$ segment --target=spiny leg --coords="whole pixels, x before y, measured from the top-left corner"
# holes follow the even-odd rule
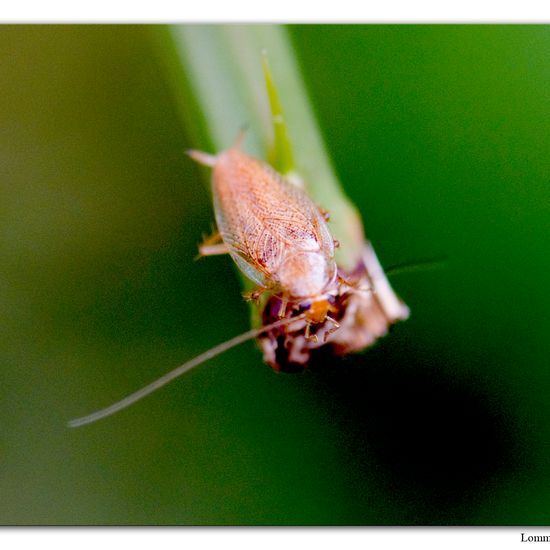
[[[313,324],[309,321],[308,320],[306,326],[305,330],[305,334],[304,334],[306,341],[311,341],[314,343],[318,343],[318,338],[316,334],[311,334],[311,324]]]
[[[262,287],[257,287],[256,289],[249,291],[244,292],[242,295],[245,300],[255,302],[256,304],[259,303],[260,298],[264,292],[265,292],[269,289]]]
[[[360,280],[362,279],[349,280],[344,277],[338,272],[337,279],[338,283],[345,286],[349,287],[349,292],[354,293],[367,293],[371,292],[374,293],[374,289],[369,283],[369,286],[363,286],[365,282]]]
[[[331,322],[334,326],[330,329],[327,329],[324,334],[324,338],[323,339],[325,343],[326,341],[329,336],[340,328],[340,324],[334,319],[331,317],[327,315],[326,320]]]
[[[228,254],[229,250],[224,242],[219,244],[211,245],[199,245],[199,252],[198,257],[211,256],[215,255]]]
[[[278,317],[281,319],[285,316],[288,303],[288,299],[286,297],[282,297],[281,300],[280,309],[279,307]]]
[[[205,256],[210,256],[215,255],[226,254],[230,252],[226,245],[222,240],[220,233],[216,230],[209,236],[203,235],[203,240],[199,247],[199,253],[196,259]]]

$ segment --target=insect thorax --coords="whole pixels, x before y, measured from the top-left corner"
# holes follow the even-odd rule
[[[290,297],[297,298],[315,297],[321,295],[327,288],[334,279],[336,271],[336,266],[333,260],[320,251],[315,252],[300,252],[291,254],[285,258],[279,267],[277,274],[282,291]]]

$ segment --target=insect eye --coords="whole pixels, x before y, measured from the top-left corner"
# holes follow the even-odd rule
[[[301,313],[310,309],[312,304],[310,301],[307,301],[300,303],[300,307],[299,309]]]
[[[330,295],[327,296],[327,302],[328,300],[329,304],[334,305],[336,302],[336,296]]]

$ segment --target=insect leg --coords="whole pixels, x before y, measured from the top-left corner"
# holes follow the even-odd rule
[[[367,286],[364,285],[364,281],[360,279],[352,281],[345,278],[340,274],[338,274],[337,278],[339,285],[344,285],[348,287],[349,292],[354,293],[367,293],[374,292],[374,288],[370,284]]]
[[[329,222],[330,220],[330,212],[327,210],[323,208],[318,206],[318,209],[321,215],[326,222]]]
[[[199,245],[199,252],[198,257],[226,254],[230,253],[225,243],[219,243],[221,244],[205,245]]]
[[[258,303],[260,298],[263,293],[268,291],[269,290],[263,287],[259,287],[255,289],[254,290],[245,292],[242,294],[244,299],[248,301],[252,301],[256,303]]]
[[[281,300],[280,308],[279,309],[278,316],[280,319],[284,317],[285,316],[288,303],[288,299],[286,297],[282,297]]]
[[[328,337],[328,336],[336,331],[340,328],[340,324],[334,319],[331,317],[327,315],[326,320],[331,322],[334,326],[332,328],[327,330],[324,334],[324,341],[325,343]]]
[[[355,287],[357,286],[357,282],[346,279],[344,276],[342,276],[340,272],[337,275],[337,279],[338,283],[346,285],[350,287]]]
[[[199,259],[200,257],[207,256],[217,255],[229,253],[227,246],[223,243],[221,235],[218,231],[214,231],[211,236],[207,237],[203,235],[203,242],[199,246],[199,253],[195,259]]]
[[[310,331],[311,329],[311,323],[309,320],[306,325],[304,336],[307,341],[313,341],[311,342],[316,343],[318,342],[318,338],[316,334],[312,335]]]
[[[213,226],[212,228],[212,234],[209,236],[205,236],[204,232],[203,235],[203,240],[202,245],[206,245],[217,244],[223,241],[220,233]]]

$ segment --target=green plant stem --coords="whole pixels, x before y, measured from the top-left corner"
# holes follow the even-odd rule
[[[163,30],[162,53],[167,63],[178,102],[187,124],[194,125],[192,137],[198,141],[192,145],[216,151],[230,147],[240,128],[247,125],[249,129],[244,148],[252,155],[265,159],[274,139],[269,101],[262,69],[262,52],[267,52],[273,77],[284,112],[296,164],[296,170],[305,182],[308,192],[319,205],[329,210],[331,215],[331,231],[341,245],[336,258],[339,265],[347,270],[355,267],[360,257],[364,239],[361,221],[355,208],[346,197],[334,173],[315,118],[286,28],[278,25],[184,25],[169,27]]]

